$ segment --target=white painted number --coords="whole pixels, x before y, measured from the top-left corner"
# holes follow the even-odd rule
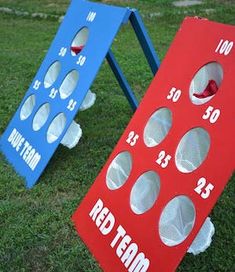
[[[158,160],[157,158],[156,163],[160,165],[162,168],[166,168],[168,166],[169,162],[171,159],[172,158],[171,155],[167,155],[165,151],[161,151],[158,156]]]
[[[214,107],[210,106],[209,106],[206,111],[204,115],[201,117],[205,120],[209,119],[210,123],[213,124],[217,121],[220,115],[220,110],[218,109],[214,109]]]
[[[73,111],[75,108],[77,103],[78,102],[72,99],[70,99],[70,100],[67,107],[68,110]]]
[[[60,49],[59,56],[64,57],[65,56],[67,52],[67,48],[63,47]]]
[[[96,12],[89,12],[86,19],[88,22],[93,22],[96,16]]]
[[[38,90],[41,84],[42,83],[38,80],[36,80],[34,84],[33,89]]]
[[[206,178],[203,177],[199,179],[197,183],[197,187],[194,190],[196,193],[200,195],[203,199],[207,199],[210,195],[211,191],[214,189],[214,185],[210,183],[207,184],[207,182]]]
[[[128,136],[127,140],[126,141],[130,146],[134,146],[139,138],[139,135],[137,134],[133,131],[131,131]]]
[[[234,43],[234,42],[226,40],[225,41],[222,39],[221,39],[215,51],[215,52],[220,54],[223,55],[227,56],[231,51],[233,47]]]
[[[58,90],[54,88],[52,88],[49,96],[50,98],[55,99],[56,96],[58,92]]]
[[[83,66],[84,65],[86,60],[86,56],[80,55],[77,62],[78,65]]]
[[[182,90],[176,89],[174,86],[170,91],[167,97],[168,100],[172,100],[174,103],[178,101],[180,97],[182,92],[180,91]]]

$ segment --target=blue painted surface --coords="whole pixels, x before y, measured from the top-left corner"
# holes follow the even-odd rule
[[[129,19],[135,32],[154,75],[157,71],[159,67],[159,60],[138,11],[133,9],[116,7],[94,3],[83,0],[73,0],[51,46],[44,60],[33,81],[14,116],[0,140],[0,148],[8,160],[13,166],[19,175],[25,178],[27,188],[33,187],[39,178],[64,136],[71,123],[75,117],[84,99],[94,80],[105,57],[106,57],[113,71],[131,106],[135,111],[138,106],[138,103],[133,92],[115,58],[109,49],[121,25],[127,23]],[[79,73],[79,78],[78,83],[72,95],[65,99],[61,99],[59,91],[54,99],[49,96],[53,88],[58,91],[66,75],[74,69]],[[51,144],[47,142],[46,136],[48,128],[55,117],[62,112],[66,117],[66,124],[62,133],[58,139]],[[76,35],[83,27],[87,27],[89,31],[88,41],[82,51],[76,56],[72,56],[70,49],[73,40]],[[32,128],[33,119],[39,108],[46,103],[50,103],[50,114],[44,126],[38,131],[34,131]],[[45,88],[43,83],[47,70],[55,61],[59,61],[61,65],[61,70],[55,83],[49,88]],[[29,118],[23,121],[20,118],[20,112],[24,103],[30,95],[35,95],[36,99],[36,104]],[[33,150],[40,155],[40,160],[34,169],[30,168],[30,161],[27,155]],[[10,134],[16,130],[18,134],[16,140],[21,140],[22,144],[16,149],[9,141]],[[97,12],[94,21],[90,22],[87,18],[89,12]],[[83,66],[77,64],[78,59],[85,56],[86,60]],[[67,108],[71,101],[75,102],[76,106],[72,111]],[[64,56],[59,55],[62,47],[67,50]],[[34,86],[36,81],[40,81],[40,87],[35,89]]]
[[[151,40],[148,34],[141,17],[139,13],[136,9],[130,9],[131,13],[130,14],[129,19],[138,39],[149,65],[154,76],[159,69],[160,63],[158,56],[155,50]],[[126,97],[130,105],[135,112],[138,106],[138,102],[133,91],[132,90],[117,61],[114,56],[114,55],[110,49],[106,57],[109,64],[116,78]]]
[[[73,0],[53,42],[43,62],[26,94],[14,116],[0,140],[1,151],[3,152],[8,160],[14,167],[18,173],[25,178],[27,188],[33,187],[51,158],[75,116],[101,65],[122,23],[129,19],[130,9],[116,7],[93,3],[81,0]],[[59,89],[65,77],[70,71],[74,69],[78,71],[79,75],[78,85],[72,95],[66,99],[60,99],[59,92],[53,100],[49,96],[52,88]],[[60,113],[64,113],[66,117],[66,125],[60,137],[52,144],[48,143],[46,137],[47,130],[51,122]],[[70,47],[73,39],[79,30],[84,26],[88,27],[89,31],[88,41],[80,54],[76,56],[72,56],[70,52]],[[44,126],[37,132],[33,131],[32,126],[33,119],[37,110],[45,103],[49,103],[51,109],[49,117]],[[62,67],[59,75],[56,81],[49,89],[45,89],[43,82],[46,73],[51,64],[56,61],[60,61]],[[40,154],[41,158],[34,170],[30,168],[23,158],[28,143],[34,149]],[[28,119],[21,121],[20,116],[20,110],[26,99],[33,94],[36,96],[36,104],[31,115]],[[8,141],[9,137],[15,128],[23,138],[22,143],[18,151]],[[86,62],[82,67],[75,63],[81,55],[86,57]],[[96,16],[93,22],[88,22],[86,19],[89,12],[96,12]],[[71,99],[76,100],[76,106],[73,111],[68,110],[67,107]],[[68,48],[65,57],[58,56],[62,47]],[[36,80],[41,82],[39,89],[35,90],[33,87]]]
[[[159,68],[160,64],[159,58],[158,57],[151,40],[148,34],[143,22],[139,13],[136,9],[132,9],[132,12],[129,19],[135,32],[141,46],[148,62],[152,71],[153,75],[155,75]]]

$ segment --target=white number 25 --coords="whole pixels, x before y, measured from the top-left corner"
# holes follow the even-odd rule
[[[127,143],[131,146],[135,146],[135,143],[136,145],[138,138],[139,140],[139,135],[137,134],[133,131],[132,130],[129,134],[127,139],[126,140]]]
[[[204,199],[206,199],[210,196],[211,192],[214,188],[214,185],[210,183],[207,184],[207,182],[206,178],[202,177],[198,180],[197,185],[197,187],[193,190],[197,193]]]

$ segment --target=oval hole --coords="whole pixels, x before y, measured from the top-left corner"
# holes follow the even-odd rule
[[[159,226],[159,234],[161,239],[164,244],[171,247],[179,244],[183,242],[188,236],[192,230],[194,225],[196,216],[195,212],[195,208],[193,202],[186,196],[182,195],[176,197],[169,202],[164,208],[160,217]]]
[[[86,27],[81,28],[74,38],[71,45],[71,52],[72,56],[75,56],[79,54],[82,50],[86,44],[88,39],[89,31],[90,30]]]
[[[144,143],[145,143],[147,147],[152,147],[156,146],[162,142],[165,138],[169,132],[170,129],[172,125],[172,115],[171,111],[167,108],[162,108],[160,109],[159,109],[155,112],[152,115],[149,119],[144,129]]]
[[[153,206],[156,201],[159,194],[160,188],[160,179],[158,175],[153,171],[148,171],[140,176],[137,180],[133,187],[131,191],[130,202],[131,208],[134,213],[138,214],[142,214],[149,210]]]
[[[111,190],[115,190],[123,186],[130,174],[132,167],[132,160],[131,155],[129,152],[125,151],[125,152],[120,153],[114,158],[109,167],[107,172],[106,179],[106,183],[109,189]]]
[[[48,143],[52,143],[56,141],[59,138],[63,131],[65,127],[66,123],[66,117],[64,113],[60,113],[54,118],[49,127],[47,133],[47,139]]]
[[[45,88],[49,88],[54,84],[58,77],[61,70],[61,63],[58,61],[55,62],[51,65],[47,71],[47,72],[44,78],[44,86]]]
[[[216,94],[222,82],[223,78],[223,69],[221,65],[219,63],[215,62],[211,62],[207,64],[200,68],[193,78],[190,84],[190,86],[189,93],[191,102],[196,105],[200,105],[205,103],[212,99]]]
[[[31,115],[36,103],[36,99],[35,95],[32,95],[28,97],[24,103],[21,109],[20,114],[20,118],[22,121],[25,120]]]
[[[37,112],[34,117],[33,122],[33,130],[36,131],[40,130],[46,122],[49,116],[50,112],[50,107],[49,103],[45,103],[47,104],[42,105]]]
[[[180,141],[180,142],[177,147],[175,157],[175,162],[177,167],[180,172],[185,173],[189,173],[194,171],[195,170],[202,164],[206,157],[209,151],[210,145],[210,137],[208,133],[205,129],[198,127],[193,129],[192,129],[185,134]]]
[[[71,72],[67,74],[59,90],[61,98],[64,99],[66,99],[68,97],[72,94],[76,87],[78,82],[79,76],[78,72],[76,70],[72,70]]]

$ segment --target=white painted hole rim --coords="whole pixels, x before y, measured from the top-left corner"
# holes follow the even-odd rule
[[[185,241],[190,234],[194,226],[196,218],[196,212],[195,207],[191,199],[187,196],[183,195],[179,195],[170,200],[166,205],[163,210],[160,217],[158,229],[160,238],[163,243],[167,246],[171,247],[176,246],[180,244]]]
[[[130,205],[133,212],[138,215],[142,214],[146,212],[152,208],[156,202],[159,194],[160,192],[160,178],[158,174],[154,171],[148,171],[139,176],[139,177],[132,188],[130,196]]]
[[[177,147],[175,155],[175,163],[178,170],[183,173],[190,173],[198,169],[202,164],[205,161],[210,149],[211,144],[210,137],[209,133],[204,128],[200,127],[190,129],[188,132],[187,131],[181,139]]]
[[[50,104],[48,103],[44,103],[46,104],[41,105],[37,112],[36,113],[33,119],[33,121],[32,126],[34,131],[38,131],[44,126],[48,119],[50,112]]]
[[[107,187],[111,190],[116,190],[122,187],[126,182],[130,175],[132,168],[132,158],[131,154],[127,151],[123,151],[116,155],[117,156],[113,159],[108,168],[106,176],[106,183]]]
[[[143,136],[144,142],[147,147],[154,147],[160,144],[167,136],[172,126],[172,114],[171,110],[166,107],[162,107],[162,108],[157,109],[150,117],[147,122],[146,127],[145,125]]]
[[[65,99],[72,95],[72,94],[76,88],[79,80],[79,75],[78,71],[74,69],[75,70],[70,71],[65,77],[59,89],[61,99]]]
[[[66,123],[66,117],[64,113],[59,113],[52,121],[48,128],[46,138],[47,136],[47,141],[50,145],[51,144],[58,140],[59,136],[60,137],[64,130]]]
[[[51,87],[56,81],[60,73],[62,67],[60,62],[58,61],[54,61],[50,66],[47,71],[44,78],[44,87],[47,89]]]
[[[203,92],[207,86],[209,81],[210,80],[214,80],[216,83],[218,87],[218,92],[222,83],[224,75],[222,66],[219,62],[213,61],[202,66],[195,74],[192,80],[191,81],[189,89],[189,94],[190,100],[193,104],[197,105],[201,105],[206,103],[212,99],[216,94],[213,95],[205,98],[198,98],[193,95],[195,94],[199,94]]]
[[[20,113],[20,117],[21,121],[23,121],[29,118],[33,111],[36,103],[36,96],[33,94],[34,95],[30,95],[25,101],[22,107],[21,108]]]
[[[72,51],[72,47],[78,47],[83,46],[83,48],[86,44],[89,36],[89,28],[85,26],[83,26],[76,34],[73,39],[73,40],[71,44],[71,49],[70,51],[72,56],[76,56],[79,54],[76,54],[76,53]]]

